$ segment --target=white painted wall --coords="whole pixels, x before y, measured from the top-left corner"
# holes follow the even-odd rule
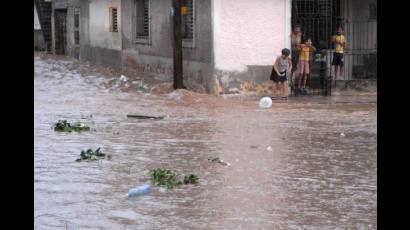
[[[34,29],[37,30],[41,30],[41,28],[37,12],[35,5],[34,8]]]
[[[93,0],[90,2],[89,13],[89,27],[90,45],[96,47],[111,49],[116,50],[121,50],[122,46],[121,37],[121,0]],[[117,7],[118,32],[110,32],[110,21],[109,8],[112,7]]]
[[[215,68],[227,71],[247,71],[247,65],[272,65],[277,55],[280,55],[281,49],[290,47],[291,9],[291,0],[213,0],[213,31],[214,53],[214,60]]]

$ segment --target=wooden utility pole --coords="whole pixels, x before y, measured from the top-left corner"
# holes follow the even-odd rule
[[[173,39],[174,37],[173,46],[174,44],[173,51],[173,61],[174,81],[174,89],[178,89],[185,88],[183,85],[183,76],[182,53],[182,44],[181,21],[181,10],[182,0],[172,0],[173,2],[173,35],[174,33]]]

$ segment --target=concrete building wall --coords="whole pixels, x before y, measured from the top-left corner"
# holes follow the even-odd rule
[[[214,56],[214,76],[215,88],[214,93],[225,93],[243,91],[267,91],[271,84],[267,81],[275,58],[280,55],[281,49],[290,47],[291,5],[291,0],[257,0],[253,1],[243,0],[213,0],[213,38],[214,44],[213,48]]]
[[[118,20],[118,32],[110,32],[110,13],[109,11],[110,7],[116,7],[118,14],[118,19],[121,19],[121,0],[107,0],[105,1],[90,1],[89,10],[89,16],[90,44],[91,46],[105,49],[118,50],[122,50],[121,33],[121,20]]]
[[[172,18],[171,13],[172,1],[154,0],[150,0],[150,35],[148,43],[137,42],[135,32],[136,28],[135,19],[135,0],[122,0],[122,19],[123,23],[122,27],[123,49],[123,69],[128,72],[138,74],[143,74],[147,76],[151,74],[166,80],[171,80],[173,75],[172,65],[173,67],[173,41]],[[212,76],[212,30],[211,7],[211,0],[194,0],[195,21],[194,40],[189,46],[184,43],[183,48],[184,70],[184,84],[188,87],[200,91],[206,91],[207,79]]]
[[[98,64],[110,65],[116,67],[121,67],[122,59],[122,40],[121,31],[122,27],[121,12],[121,0],[107,0],[103,1],[99,0],[87,0],[85,1],[79,1],[78,5],[80,8],[80,60],[87,61]],[[117,8],[117,18],[118,32],[110,32],[110,7],[114,7]],[[74,12],[70,16],[72,23],[74,23]],[[74,40],[74,29],[70,36]]]

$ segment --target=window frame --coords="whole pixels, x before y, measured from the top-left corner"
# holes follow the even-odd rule
[[[118,14],[118,8],[116,7],[109,7],[109,31],[113,33],[118,33],[119,31]],[[113,12],[115,8],[116,13],[115,18],[116,16],[116,30],[114,30],[114,16]]]
[[[138,3],[139,1],[143,3],[144,0],[134,0],[133,13],[133,24],[132,22],[133,28],[133,35],[134,43],[138,44],[151,45],[152,39],[152,35],[151,24],[152,20],[151,11],[151,0],[146,0],[148,3],[148,36],[137,36],[137,25],[138,27],[137,18],[137,11]]]
[[[192,38],[183,38],[182,41],[182,47],[185,48],[191,48],[191,49],[195,48],[196,42],[195,43],[196,37],[196,0],[192,0],[192,34]],[[185,23],[182,25],[185,26]]]

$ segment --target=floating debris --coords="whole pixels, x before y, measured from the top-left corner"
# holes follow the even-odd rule
[[[223,159],[221,159],[218,157],[210,159],[208,159],[208,160],[214,163],[218,163],[225,166],[229,166],[230,164],[226,162],[223,161]]]
[[[148,184],[147,184],[134,188],[130,189],[126,195],[128,197],[130,197],[142,195],[149,193],[151,190],[151,186]]]
[[[127,80],[126,76],[122,75],[121,74],[120,81],[126,82]]]
[[[259,103],[259,107],[262,108],[270,108],[272,105],[272,101],[270,97],[264,97],[260,99]]]
[[[100,153],[100,148],[99,148],[94,151],[91,149],[85,150],[87,151],[82,150],[80,156],[80,158],[76,160],[77,162],[85,160],[90,161],[94,160],[98,160],[108,158],[106,159],[111,159],[111,155],[107,155],[101,152]]]
[[[273,150],[271,146],[268,146],[267,149],[267,151],[271,152]]]
[[[60,120],[56,123],[55,124],[54,129],[55,131],[66,132],[70,132],[74,131],[78,132],[85,131],[90,131],[90,127],[89,127],[82,123],[78,122],[77,122],[72,125],[65,120]]]
[[[163,119],[166,117],[164,116],[153,116],[139,115],[127,114],[127,117],[132,118],[147,119]]]
[[[171,189],[180,185],[185,184],[195,184],[197,183],[199,179],[196,175],[192,174],[189,175],[184,177],[183,180],[179,180],[180,176],[178,175],[174,172],[168,169],[159,168],[153,169],[149,171],[149,173],[152,178],[151,179],[154,185],[165,187],[168,189]]]

